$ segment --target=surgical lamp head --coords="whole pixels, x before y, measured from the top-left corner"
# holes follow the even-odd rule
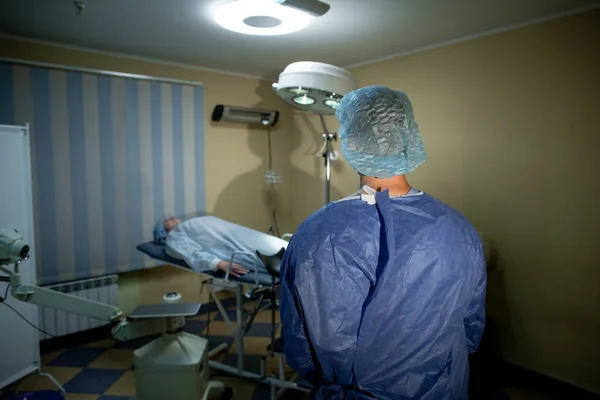
[[[0,231],[0,265],[16,264],[29,258],[30,247],[25,242],[20,234],[15,229],[3,228]]]
[[[296,62],[287,66],[279,76],[279,82],[273,84],[273,88],[284,101],[296,108],[313,113],[332,115],[335,111],[344,95],[357,88],[356,82],[351,73],[341,68],[327,64],[315,62]]]

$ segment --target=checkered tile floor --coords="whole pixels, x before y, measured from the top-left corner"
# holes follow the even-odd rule
[[[135,380],[133,351],[156,338],[147,337],[126,342],[118,342],[108,339],[78,347],[69,348],[56,352],[42,355],[42,372],[49,373],[63,386],[67,393],[67,400],[121,400],[132,399],[135,394]],[[210,316],[210,324],[208,324],[209,314],[190,318],[186,324],[185,331],[205,337],[209,334],[209,348],[213,348],[222,343],[227,343],[229,349],[212,359],[234,366],[237,348],[234,338],[230,335],[222,315],[214,311]],[[259,313],[244,341],[245,365],[248,370],[259,372],[261,357],[267,356],[267,347],[270,342],[271,330],[271,312],[267,310]],[[217,373],[212,379],[220,380],[233,389],[233,399],[238,400],[264,400],[269,398],[269,387],[249,381],[233,378]],[[57,389],[51,380],[43,376],[33,375],[27,377],[10,389],[21,394],[32,391]],[[288,391],[283,399],[302,399],[307,398],[302,392]],[[268,375],[276,370],[276,358],[267,358],[266,367]],[[235,321],[235,309],[228,309],[228,313],[232,321]],[[280,333],[279,312],[276,316],[277,337]],[[252,308],[253,303],[245,305],[248,310]],[[1,400],[7,396],[0,396]]]

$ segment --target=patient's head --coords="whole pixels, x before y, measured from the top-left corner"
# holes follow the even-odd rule
[[[170,231],[178,224],[182,221],[174,217],[169,217],[171,218],[166,218],[161,221],[157,222],[153,230],[154,242],[158,244],[164,244],[166,240],[169,231]]]
[[[181,220],[174,217],[170,217],[163,220],[163,225],[164,229],[168,232],[174,228],[177,224],[181,223]]]

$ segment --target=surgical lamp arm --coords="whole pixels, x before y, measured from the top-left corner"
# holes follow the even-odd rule
[[[158,334],[179,329],[185,324],[185,318],[180,313],[176,313],[172,308],[172,304],[159,305],[154,309],[155,313],[149,317],[139,316],[132,318],[137,309],[133,312],[132,316],[125,318],[122,311],[117,307],[34,285],[24,284],[19,269],[21,262],[29,258],[29,247],[18,232],[12,229],[0,229],[0,270],[6,273],[11,286],[11,295],[18,300],[29,303],[112,322],[117,322],[112,331],[113,337],[118,340],[123,341],[154,334]],[[14,265],[12,269],[7,266]]]
[[[11,287],[11,293],[13,297],[21,301],[89,317],[112,322],[116,322],[112,330],[112,336],[119,341],[125,341],[156,334],[160,334],[183,327],[186,318],[179,316],[169,316],[168,311],[160,317],[134,318],[123,317],[122,311],[117,307],[34,285],[25,285],[21,283],[21,276],[18,271],[19,263],[15,263],[14,272],[1,265],[0,269],[9,275]]]
[[[87,299],[34,285],[22,284],[21,277],[19,270],[19,263],[15,263],[13,271],[1,265],[0,269],[9,275],[12,296],[21,301],[42,306],[53,308],[72,313],[83,315],[102,320],[113,321],[121,317],[123,313],[119,308],[92,300]]]

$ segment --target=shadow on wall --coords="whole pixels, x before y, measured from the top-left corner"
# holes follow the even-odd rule
[[[294,181],[294,186],[290,188],[294,209],[292,220],[295,227],[313,213],[325,205],[325,159],[320,155],[324,144],[322,137],[324,131],[318,115],[296,110],[290,107],[293,111],[291,121],[292,132],[290,139],[291,147],[290,151],[292,174]],[[330,201],[336,201],[352,193],[338,189],[348,185],[340,184],[345,162],[340,155],[337,161],[331,163]],[[325,117],[328,132],[332,133],[337,131],[337,120],[332,116]],[[339,153],[339,142],[333,142],[331,147]],[[354,189],[358,189],[358,175],[356,175],[356,185]]]
[[[271,224],[271,185],[266,182],[265,176],[269,169],[268,150],[268,132],[266,127],[253,127],[247,132],[244,125],[240,128],[240,140],[244,140],[244,136],[250,151],[261,159],[260,164],[257,168],[237,176],[223,189],[215,204],[214,215],[223,219],[264,232],[268,231]],[[276,183],[273,188],[274,196],[275,213],[279,225],[285,224],[287,209],[286,204],[288,199],[285,190],[284,183]],[[282,151],[281,146],[273,143],[280,140],[274,137],[282,134],[281,130],[271,129],[272,152],[274,160],[280,158],[274,154]],[[287,177],[282,173],[286,168],[277,162],[273,161],[273,169],[283,180]],[[223,162],[236,162],[233,160],[224,160]],[[230,126],[229,130],[235,128]]]
[[[290,106],[278,99],[277,95],[272,91],[270,82],[264,81],[258,87],[256,93],[263,98],[270,95],[274,97],[255,104],[255,108],[274,109],[280,111],[280,118],[276,126],[271,128],[271,146],[272,168],[282,181],[274,185],[274,199],[276,220],[280,234],[294,232],[299,223],[309,215],[298,215],[292,203],[297,203],[299,198],[306,198],[311,210],[315,211],[323,205],[321,175],[312,175],[293,167],[291,161],[292,154],[302,140],[300,133],[296,131],[291,115],[292,111]],[[246,135],[248,149],[261,160],[257,168],[237,176],[222,191],[215,204],[214,215],[238,224],[262,231],[267,232],[273,223],[271,215],[271,185],[266,182],[265,176],[269,169],[269,145],[267,128],[262,126],[250,126],[225,123],[214,122],[210,123],[216,129],[224,125],[240,134],[240,140]],[[339,194],[332,191],[332,199],[338,198]],[[230,162],[235,164],[235,160],[229,160],[225,158],[222,162]],[[315,140],[322,140],[320,135],[315,135]],[[227,154],[227,149],[219,149],[223,154]],[[320,159],[314,157],[316,162],[323,163]],[[317,201],[313,201],[315,193]],[[310,191],[311,195],[304,195]]]

